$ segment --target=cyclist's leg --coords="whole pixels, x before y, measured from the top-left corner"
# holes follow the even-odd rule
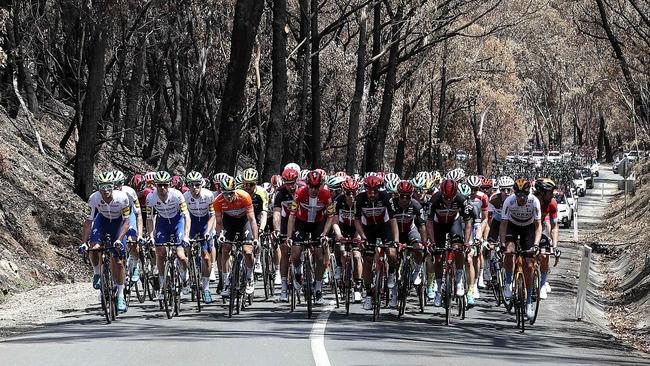
[[[544,286],[547,281],[549,271],[550,267],[549,263],[551,258],[547,255],[542,255],[544,256],[540,256],[539,262],[540,266],[540,286]],[[542,237],[540,241],[540,248],[543,253],[549,253],[551,246],[550,240],[548,236],[542,233]]]
[[[531,256],[527,255],[525,259],[524,268],[524,278],[526,283],[527,293],[527,304],[530,304],[532,301],[532,295],[533,285],[532,287],[533,275],[534,263],[535,259]],[[527,250],[531,249],[534,243],[535,228],[533,223],[525,227],[526,233],[521,235],[521,244],[522,250]]]
[[[89,248],[94,249],[100,248],[101,244],[106,233],[104,226],[104,221],[108,221],[100,214],[98,214],[93,221],[91,230],[91,234],[89,237]],[[89,257],[91,264],[93,268],[94,275],[101,275],[101,256],[99,252],[90,252]]]
[[[254,249],[252,245],[243,245],[242,249],[244,256],[244,262],[246,267],[248,279],[249,281],[252,280],[254,272],[253,273],[254,257]],[[249,223],[247,219],[245,223],[242,229],[243,233],[242,237],[244,241],[252,241],[253,237],[250,223]]]
[[[177,256],[180,266],[181,274],[187,275],[187,271],[188,261],[186,254],[186,249],[183,242],[185,235],[185,216],[180,214],[174,227],[176,242],[176,250]]]
[[[278,258],[279,262],[280,274],[282,284],[281,291],[286,293],[287,289],[287,281],[289,265],[291,249],[282,244],[278,246],[276,252],[279,256]],[[287,223],[288,219],[282,217],[281,222],[281,227],[280,234],[286,236],[287,234]]]

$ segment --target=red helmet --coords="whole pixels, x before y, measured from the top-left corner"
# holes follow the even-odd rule
[[[367,191],[368,190],[375,190],[379,189],[382,185],[382,181],[379,177],[375,176],[369,176],[364,179],[364,185]]]
[[[458,184],[455,180],[451,179],[447,179],[442,182],[440,186],[440,190],[444,198],[450,199],[456,196],[458,192]]]
[[[481,188],[492,188],[493,186],[493,180],[489,178],[483,178],[481,185]]]
[[[177,175],[176,175],[172,177],[172,179],[171,183],[172,187],[179,189],[183,186],[184,182],[184,179],[181,177]]]
[[[410,181],[406,180],[401,180],[397,186],[397,190],[398,194],[409,194],[407,195],[413,194],[414,190],[414,186],[413,185]]]
[[[281,186],[282,184],[282,177],[279,175],[273,175],[271,178],[271,183],[274,188],[277,188]]]
[[[351,177],[347,177],[345,181],[342,184],[342,188],[346,191],[354,191],[358,190],[359,186],[359,184],[355,178]]]
[[[340,177],[345,178],[347,177],[347,173],[346,173],[342,171],[338,171],[340,172],[336,172],[335,175],[336,176]]]
[[[285,169],[282,173],[282,179],[284,183],[295,183],[298,177],[299,172],[293,169]]]
[[[323,180],[323,174],[322,174],[320,169],[315,169],[317,170],[310,171],[307,176],[306,181],[306,182],[310,188],[318,187],[322,184]]]
[[[376,173],[376,176],[382,181],[382,185],[384,180],[384,179],[386,175],[383,171],[380,171]]]
[[[143,176],[139,174],[137,174],[132,177],[132,179],[131,184],[133,188],[140,191],[145,182]]]

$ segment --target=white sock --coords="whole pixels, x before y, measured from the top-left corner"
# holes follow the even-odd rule
[[[160,289],[164,288],[165,282],[165,276],[161,275],[159,275],[159,281]]]
[[[282,286],[282,291],[285,292],[286,292],[288,287],[287,282],[287,277],[283,277],[281,278]]]
[[[461,283],[463,274],[462,271],[457,271],[456,274],[455,278],[456,282],[456,284],[457,284]]]
[[[122,285],[117,284],[119,285],[116,285],[117,295],[117,297],[124,297],[124,287],[125,287],[122,283]]]
[[[229,286],[229,282],[230,278],[229,279],[230,273],[228,272],[223,272],[223,282],[224,286]]]
[[[315,291],[321,291],[322,283],[322,281],[317,281],[319,280],[315,281]]]
[[[202,277],[202,287],[204,290],[209,288],[209,277]]]
[[[435,281],[436,283],[437,291],[440,291],[441,287],[442,281],[441,279],[436,279]]]
[[[99,265],[95,266],[93,266],[93,269],[94,275],[98,275],[101,274],[101,266]]]

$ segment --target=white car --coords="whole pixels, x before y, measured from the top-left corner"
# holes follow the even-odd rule
[[[573,218],[574,210],[571,204],[569,204],[565,195],[563,192],[558,192],[555,196],[558,206],[558,218],[564,227],[565,228],[570,228],[572,224]]]
[[[573,183],[576,189],[577,194],[580,198],[581,197],[585,196],[587,186],[586,181],[583,176],[581,171],[577,170],[579,171],[576,171],[574,176]]]
[[[547,158],[548,161],[553,163],[561,161],[563,155],[558,151],[549,151]]]
[[[599,177],[599,164],[594,158],[589,166],[590,171],[591,170],[593,176]]]
[[[543,152],[544,151],[533,151],[531,155],[530,161],[534,162],[535,163],[540,163],[545,160],[545,156]]]
[[[507,154],[506,159],[507,162],[511,162],[512,163],[516,161],[517,159],[517,154],[515,152],[511,152]]]

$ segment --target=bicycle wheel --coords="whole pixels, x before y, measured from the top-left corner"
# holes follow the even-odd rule
[[[265,300],[268,300],[270,294],[270,290],[268,286],[269,282],[269,274],[268,276],[269,271],[267,257],[267,250],[268,249],[264,248],[260,256],[260,264],[262,268],[262,275],[264,291]]]
[[[382,287],[384,282],[383,279],[384,275],[383,273],[384,269],[383,267],[383,263],[380,261],[375,271],[373,301],[373,321],[378,321],[379,317],[381,305],[381,295],[383,291]]]
[[[102,271],[101,295],[101,302],[102,310],[104,313],[107,324],[110,324],[112,320],[111,311],[112,306],[110,304],[110,289],[108,284],[110,280],[110,274],[106,272],[110,271],[105,267],[108,267],[108,264],[104,264],[104,270]]]
[[[191,274],[192,282],[192,289],[195,293],[195,299],[197,306],[197,311],[201,312],[202,308],[202,304],[204,300],[203,295],[202,281],[201,280],[202,276],[202,272],[201,268],[202,264],[202,260],[201,256],[196,253],[192,253],[194,258],[190,258],[190,262],[193,263],[193,274]]]
[[[408,290],[410,267],[407,260],[401,267],[397,273],[398,281],[398,319],[404,314],[405,310],[406,302],[409,289]]]
[[[422,284],[415,286],[416,289],[416,293],[418,298],[418,302],[420,309],[420,313],[424,313],[425,307],[425,299],[423,286]]]
[[[534,315],[530,320],[529,318],[530,326],[534,324],[536,320],[540,306],[540,292],[541,288],[540,277],[540,272],[538,268],[535,268],[533,276],[532,291],[532,304],[534,308]]]
[[[516,294],[513,291],[510,299],[506,299],[504,295],[502,297],[503,303],[506,310],[509,314],[512,314],[513,310],[514,298]],[[502,292],[501,290],[502,295],[503,295],[503,290],[505,287],[505,269],[501,267],[500,276],[501,280],[502,278],[502,288],[501,286]]]
[[[462,281],[462,285],[465,290],[465,294],[462,296],[457,296],[458,314],[458,315],[462,321],[463,319],[464,321],[467,307],[467,274],[464,269],[463,272]]]
[[[173,304],[174,314],[176,316],[178,316],[180,312],[181,296],[181,291],[183,287],[183,284],[180,277],[180,273],[176,267],[174,270],[174,277],[173,275],[174,283],[174,300]]]
[[[444,278],[444,284],[443,282],[444,290],[445,316],[445,324],[448,325],[450,324],[450,314],[452,298],[452,292],[454,276],[451,270],[447,269]]]
[[[273,297],[275,293],[276,266],[273,261],[273,255],[271,250],[267,249],[266,255],[267,271],[267,284],[269,293],[269,297]]]
[[[304,267],[304,276],[303,287],[307,304],[307,318],[311,320],[312,312],[313,301],[312,294],[312,290],[313,276],[312,271],[311,256],[309,253],[309,249],[307,249],[305,254]]]
[[[239,287],[239,281],[240,261],[233,261],[233,266],[231,270],[230,279],[230,285],[229,304],[228,317],[231,318],[233,313],[239,311],[235,308],[238,297]]]
[[[517,309],[515,310],[517,317],[517,328],[521,327],[522,332],[525,330],[526,298],[524,278],[522,273],[518,273],[515,275],[516,279],[515,281],[516,291],[515,302],[514,307]]]
[[[160,290],[163,294],[163,298],[161,308],[162,308],[164,304],[164,308],[167,318],[170,319],[172,318],[172,309],[170,305],[173,300],[172,288],[173,286],[171,277],[172,273],[172,267],[171,263],[167,260],[165,264],[164,277],[164,286],[161,287]]]
[[[339,293],[339,284],[340,280],[336,278],[335,274],[335,270],[338,266],[334,254],[330,254],[330,267],[329,271],[331,290],[335,297],[336,304],[336,308],[340,308]],[[339,269],[339,273],[341,272]]]
[[[112,273],[110,269],[110,265],[106,265],[106,275],[107,279],[106,284],[106,288],[108,296],[108,301],[110,316],[112,321],[115,321],[117,314],[117,308],[116,299],[115,286],[113,282]]]

